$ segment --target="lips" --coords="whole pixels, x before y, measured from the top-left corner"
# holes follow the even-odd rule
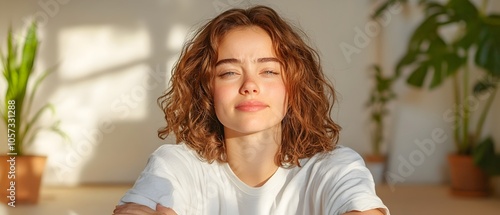
[[[261,110],[267,108],[268,106],[267,104],[254,100],[248,100],[250,101],[245,101],[238,104],[235,108],[238,110],[248,112],[253,112]]]

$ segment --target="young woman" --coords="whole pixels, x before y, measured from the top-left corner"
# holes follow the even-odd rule
[[[323,75],[317,53],[303,42],[300,35],[273,10],[263,6],[256,6],[245,10],[237,9],[226,11],[204,25],[186,45],[174,70],[169,91],[158,100],[165,114],[166,126],[159,130],[159,137],[164,138],[171,133],[175,134],[177,141],[176,145],[163,145],[152,154],[146,167],[131,190],[127,192],[114,211],[115,215],[128,214],[287,214],[355,214],[374,215],[389,214],[388,209],[376,195],[373,180],[361,157],[351,149],[336,145],[340,128],[329,116],[335,98],[334,90]]]

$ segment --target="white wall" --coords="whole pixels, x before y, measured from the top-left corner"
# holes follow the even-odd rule
[[[62,185],[85,183],[126,183],[134,181],[144,166],[149,154],[161,144],[169,141],[162,141],[156,137],[156,131],[163,123],[162,115],[156,104],[156,99],[165,90],[172,63],[176,60],[186,33],[231,6],[245,6],[252,4],[263,4],[271,6],[305,31],[321,55],[325,73],[334,82],[339,99],[332,116],[343,127],[340,143],[352,147],[360,153],[367,153],[370,149],[365,104],[371,84],[368,74],[369,66],[377,61],[381,61],[387,70],[393,69],[392,65],[400,57],[407,39],[418,16],[404,10],[390,12],[392,19],[378,29],[383,31],[383,38],[377,39],[379,32],[370,32],[364,29],[377,25],[368,18],[373,9],[372,1],[284,1],[273,1],[215,0],[211,1],[177,0],[126,1],[122,0],[56,0],[16,1],[0,0],[0,37],[3,47],[8,23],[18,32],[30,14],[42,22],[40,29],[42,43],[37,66],[39,72],[58,63],[55,74],[49,77],[37,100],[37,104],[48,101],[57,105],[57,115],[62,121],[62,127],[71,136],[72,142],[66,143],[52,133],[42,133],[31,149],[34,153],[49,155],[49,164],[44,179],[45,185]],[[394,113],[392,123],[390,171],[397,171],[399,155],[406,159],[417,147],[413,142],[431,137],[434,128],[441,128],[450,135],[449,124],[439,118],[443,111],[451,105],[449,86],[443,86],[441,90],[431,92],[412,90],[402,83],[397,84],[400,100],[393,105]],[[405,182],[439,182],[444,180],[445,155],[453,148],[449,138],[411,174],[405,178]],[[340,46],[353,46],[357,51],[349,55],[344,54]],[[489,128],[493,128],[500,123],[498,115],[493,116]],[[6,142],[2,137],[0,144],[0,151],[5,151]],[[496,108],[500,105],[497,98]]]

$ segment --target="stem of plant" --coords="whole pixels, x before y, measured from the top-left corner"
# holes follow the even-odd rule
[[[456,147],[459,151],[460,153],[460,136],[459,138],[460,132],[460,122],[459,120],[460,116],[460,112],[459,110],[455,110],[454,123],[454,142]],[[460,95],[458,79],[458,72],[456,72],[453,76],[453,89],[454,95],[455,105],[459,105],[460,103]],[[458,106],[455,107],[458,108]]]
[[[481,114],[480,118],[477,124],[476,132],[474,138],[478,141],[480,140],[480,136],[482,132],[483,125],[490,108],[496,95],[497,89],[497,87],[494,87],[491,93],[488,98],[487,102]]]
[[[462,152],[467,153],[469,148],[472,143],[469,142],[469,130],[468,132],[469,124],[469,113],[470,111],[468,99],[469,93],[469,67],[467,63],[466,63],[464,67],[463,82],[463,97],[462,101],[463,105],[463,133],[462,148]],[[466,62],[468,62],[469,58],[468,59],[468,54],[465,55]]]
[[[479,11],[483,14],[486,14],[487,10],[486,12],[489,0],[483,0],[482,3],[481,7],[481,11]]]
[[[376,155],[380,155],[380,145],[382,144],[383,138],[383,127],[384,125],[383,118],[382,116],[379,122],[378,121],[377,130],[377,135],[375,147],[375,153]]]

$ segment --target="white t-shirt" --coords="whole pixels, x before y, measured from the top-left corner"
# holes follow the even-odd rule
[[[128,191],[119,203],[134,202],[155,209],[157,203],[171,208],[179,215],[196,214],[247,215],[266,215],[270,214],[281,215],[302,214],[306,215],[323,214],[335,215],[344,213],[354,210],[362,211],[377,208],[381,208],[385,214],[389,215],[388,209],[376,195],[373,179],[360,156],[350,148],[339,146],[331,152],[318,154],[308,159],[300,159],[301,167],[285,168],[280,167],[262,187],[250,187],[237,178],[227,163],[214,162],[211,164],[201,161],[195,152],[183,144],[177,145],[170,145],[166,144],[157,149],[151,156],[144,171],[140,175],[133,188]]]

